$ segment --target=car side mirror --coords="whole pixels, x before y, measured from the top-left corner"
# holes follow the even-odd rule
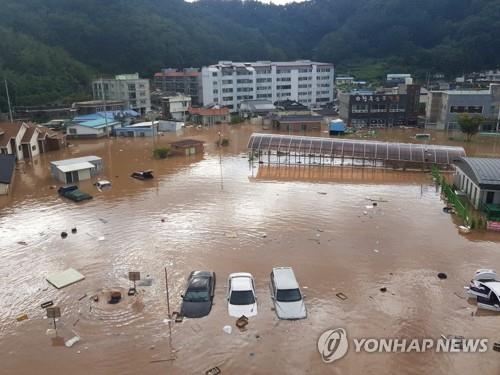
[[[272,298],[270,299],[275,300],[275,297],[273,296],[270,297]]]
[[[186,297],[182,294],[181,293],[181,298],[184,299]]]

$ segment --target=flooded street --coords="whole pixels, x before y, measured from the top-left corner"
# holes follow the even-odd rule
[[[466,300],[463,288],[478,268],[500,269],[500,234],[477,232],[466,236],[458,234],[458,222],[441,210],[444,205],[428,173],[344,168],[249,166],[246,149],[250,133],[263,130],[247,125],[221,128],[231,145],[221,150],[215,146],[218,129],[186,129],[183,134],[150,138],[73,141],[74,146],[62,151],[43,154],[31,164],[20,164],[10,197],[0,197],[0,273],[4,284],[0,291],[0,360],[3,374],[199,374],[217,365],[224,374],[445,374],[500,374],[500,354],[490,350],[485,353],[356,353],[351,349],[345,357],[332,364],[322,363],[316,341],[324,330],[339,327],[345,328],[350,338],[377,337],[437,338],[448,335],[490,338],[490,345],[499,340],[500,315],[479,310]],[[113,189],[99,193],[90,180],[79,184],[82,190],[95,196],[91,201],[76,204],[59,197],[50,174],[49,161],[92,154],[104,158],[104,172],[100,177],[112,181]],[[166,266],[169,278],[171,311],[178,311],[187,276],[193,269],[213,270],[217,276],[215,303],[209,316],[199,319],[186,319],[181,323],[168,325],[164,271]],[[309,318],[301,321],[280,321],[273,310],[268,287],[272,266],[292,266],[304,293]],[[233,272],[250,272],[255,276],[260,314],[250,319],[247,331],[240,333],[227,313],[226,292],[227,275]],[[205,140],[205,154],[153,160],[152,149],[180,137]],[[139,287],[140,294],[113,305],[91,301],[91,296],[118,289],[127,294],[129,270],[153,277],[153,285]],[[436,133],[431,142],[463,146],[469,155],[500,155],[500,137],[482,137],[467,145],[443,133]],[[70,349],[45,331],[52,326],[40,304],[51,299],[63,310],[58,323],[58,334],[66,340],[78,334],[82,340]],[[44,277],[70,267],[85,275],[85,280],[58,291]],[[415,130],[379,131],[376,139],[410,142]],[[129,177],[134,170],[154,169],[155,180],[139,181]],[[30,319],[17,323],[17,315],[27,313]],[[222,331],[225,324],[234,327],[231,335]],[[437,277],[438,271],[449,275],[445,281]],[[335,295],[341,291],[349,298],[342,300]],[[65,240],[60,237],[62,230],[70,233]]]

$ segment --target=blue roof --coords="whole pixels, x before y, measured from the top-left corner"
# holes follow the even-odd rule
[[[330,122],[329,130],[334,131],[345,131],[346,129],[346,125],[342,122],[332,122],[331,124]]]
[[[14,171],[15,163],[15,155],[0,155],[0,183],[8,184],[12,183],[11,182]]]

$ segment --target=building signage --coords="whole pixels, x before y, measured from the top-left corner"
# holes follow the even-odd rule
[[[395,102],[399,101],[399,95],[355,95],[354,98],[355,102],[361,103],[382,102],[386,102],[388,101]]]

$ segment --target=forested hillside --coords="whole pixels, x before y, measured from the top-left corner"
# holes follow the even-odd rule
[[[278,60],[308,58],[332,62],[346,70],[352,63],[359,65],[383,62],[388,67],[405,67],[407,72],[419,73],[437,71],[452,75],[467,71],[500,67],[500,0],[316,0],[284,6],[265,5],[255,1],[217,0],[204,0],[194,3],[187,3],[181,0],[3,0],[0,9],[0,77],[6,76],[10,83],[16,105],[32,105],[70,98],[88,91],[88,81],[93,75],[134,72],[147,76],[163,67],[196,67],[222,60]],[[0,88],[0,107],[5,108],[4,90]]]

